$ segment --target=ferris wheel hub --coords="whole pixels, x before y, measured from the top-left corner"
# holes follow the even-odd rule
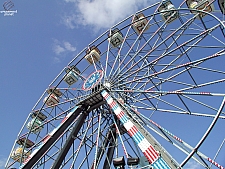
[[[104,82],[103,86],[104,84],[104,88],[105,87],[109,89],[111,89],[111,85],[110,82]]]

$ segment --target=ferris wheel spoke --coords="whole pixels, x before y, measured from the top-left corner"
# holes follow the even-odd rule
[[[189,49],[194,46],[198,43],[203,39],[200,39],[200,40],[194,43],[194,45],[192,45],[186,50],[183,49],[184,46],[181,46],[182,49],[184,50],[184,52],[181,51],[181,53],[184,53],[189,59],[190,60],[189,56],[187,54],[188,49]],[[179,56],[171,62],[170,62],[170,64],[167,65],[167,67],[172,64],[175,61],[182,55]],[[176,42],[175,39],[174,42]],[[164,70],[166,67],[164,69],[161,70]],[[204,38],[204,37],[203,37]],[[176,40],[177,40],[177,39]],[[178,45],[177,46],[178,46]],[[180,49],[181,50],[181,49]],[[167,54],[168,54],[168,53]]]
[[[108,40],[107,48],[106,57],[105,63],[104,66],[105,64],[105,69],[101,69],[104,71],[104,79],[106,79],[106,75],[108,67],[109,59],[110,43],[110,40]],[[111,36],[111,28],[109,31],[109,36]]]
[[[125,84],[133,82],[142,80],[146,78],[149,78],[153,76],[161,74],[166,72],[175,70],[179,68],[185,67],[193,64],[197,64],[203,62],[207,60],[209,60],[213,58],[215,58],[221,55],[221,53],[225,51],[225,50],[222,50],[218,52],[213,55],[203,58],[190,62],[188,62],[184,64],[179,65],[175,67],[167,69],[166,70],[157,72],[158,73],[151,74],[145,77],[140,78],[126,82],[125,83]]]
[[[206,36],[207,34],[207,32],[209,32],[215,29],[214,27],[212,30],[208,30],[202,33],[202,34],[195,37],[187,41],[181,45],[177,47],[171,51],[168,52],[160,56],[157,60],[160,58],[162,58],[178,49],[182,46],[184,46],[192,41],[193,41],[197,38],[203,35]],[[135,72],[132,72],[127,76],[119,79],[122,80],[123,80],[131,76],[133,76],[131,75]],[[151,62],[143,67],[142,69],[146,67],[151,65],[155,60]],[[196,42],[194,43],[199,43],[202,39],[200,39]],[[185,53],[192,48],[188,48],[187,51],[183,52]],[[225,50],[220,50],[222,51],[218,52],[218,54],[224,51]],[[162,71],[160,72],[162,72],[166,71],[164,70]],[[173,68],[171,69],[175,69],[177,68]],[[200,58],[199,61],[201,61]],[[188,63],[193,63],[191,62],[190,62]],[[218,27],[217,25],[216,27]],[[182,53],[181,55],[183,55]]]
[[[96,128],[95,128],[92,127],[87,129],[90,130],[92,128],[93,128],[92,130],[92,134],[88,136],[84,137],[82,136],[83,134],[80,135],[84,138],[81,138],[81,140],[87,140],[82,143],[79,144],[82,145],[82,148],[85,144],[85,151],[87,155],[86,156],[83,160],[79,168],[83,166],[86,160],[88,164],[89,167],[90,162],[88,162],[89,160],[93,160],[93,158],[91,159],[88,158],[88,155],[93,152],[95,151],[95,149],[97,142],[98,139],[95,139],[94,136],[95,132],[96,134],[100,132],[101,133],[104,131],[99,131],[100,128],[102,129],[106,128],[105,120],[107,119],[103,120],[100,124],[98,121],[96,121]],[[83,152],[81,151],[77,153],[81,154],[80,153],[82,154]],[[87,144],[87,142],[88,141],[92,144]],[[103,126],[101,127],[97,127],[99,125]],[[101,135],[98,135],[102,137],[102,133]],[[102,139],[99,137],[100,138],[99,141]],[[104,125],[104,126],[101,125],[105,124]],[[88,149],[86,148],[89,147]],[[93,123],[92,121],[91,123]],[[93,127],[93,124],[92,125]]]
[[[192,151],[181,164],[181,167],[183,167],[187,162],[196,152],[200,147],[202,143],[203,145],[204,140],[206,139],[213,128],[220,115],[225,104],[225,97],[224,97],[219,109],[218,110],[218,111],[210,126],[208,128],[206,132],[198,143]]]
[[[94,149],[94,146],[97,144],[98,140],[97,138],[96,141],[92,143],[92,147],[89,148],[91,148],[89,153],[87,149],[87,144],[85,143],[85,139],[88,139],[84,136],[80,144],[80,146],[83,145],[81,146],[85,145],[86,158],[87,156],[88,158],[88,154],[91,153],[91,149]],[[87,161],[87,165],[90,166],[90,163],[88,161],[90,160],[87,158],[82,161],[84,162],[86,160]],[[97,129],[95,129],[96,131],[97,133]],[[80,152],[78,153],[82,153],[84,152]],[[102,127],[97,128],[99,129]],[[100,122],[99,125],[101,125]],[[92,122],[91,120],[90,122]],[[88,128],[89,130],[89,127]],[[99,134],[99,131],[98,132]]]
[[[144,89],[149,82],[149,81],[153,83],[153,85],[155,85],[154,82],[150,79],[145,82],[141,82],[142,83],[144,84],[138,86],[138,88],[136,87],[140,82],[138,83],[136,83],[136,85],[131,86],[132,84],[129,85],[128,89],[131,90],[141,90],[142,87]],[[132,101],[138,100],[141,96],[142,94],[142,93],[136,93],[138,94],[131,96],[134,98],[136,99]],[[156,108],[152,102],[151,103],[150,98],[149,100],[145,94],[144,95],[145,97],[154,108],[156,109]],[[159,90],[157,86],[156,85],[157,90]]]
[[[191,114],[187,114],[186,110],[185,112],[183,111],[172,110],[166,109],[162,109],[158,108],[155,110],[152,108],[148,108],[144,107],[136,106],[137,109],[142,110],[146,110],[146,111],[148,110],[153,111],[153,109],[156,113],[156,111],[160,113],[165,113],[163,112],[168,113],[176,114],[185,115],[199,116],[206,117],[215,118],[215,115],[200,113],[202,112],[192,112]],[[218,118],[222,119],[225,119],[225,116],[221,116]]]
[[[161,79],[161,81],[156,85],[161,85],[166,82],[171,80],[171,79],[175,78],[180,75],[186,72],[186,70],[192,69],[191,68],[191,66],[190,66],[185,69],[171,76],[166,78],[167,79]],[[193,89],[197,86],[192,85],[188,88],[191,89]],[[153,86],[149,88],[146,90],[151,90],[156,86]],[[195,64],[192,65],[196,66],[200,64],[202,62]]]
[[[145,97],[144,101],[145,100],[146,100],[153,106],[151,106],[148,104],[142,101],[143,99],[137,98],[133,96],[130,96],[125,94],[122,96],[124,96],[129,99],[133,101],[129,104],[137,103],[146,107],[148,107],[152,109],[152,110],[156,110],[156,108],[152,103],[148,97]]]
[[[111,52],[111,55],[114,56],[115,59],[113,64],[112,67],[109,63],[109,68],[110,66],[111,70],[108,76],[107,77],[109,81],[110,79],[110,81],[114,79],[115,78],[117,77],[111,75],[112,73],[113,67],[115,67],[116,62],[115,61],[119,62],[116,64],[120,64],[121,62],[121,60],[120,62],[121,58],[120,54],[115,53],[118,55],[116,57],[115,54]]]
[[[212,81],[200,84],[198,84],[197,88],[205,87],[210,85],[220,83],[225,81],[225,79],[221,79],[213,81]],[[181,92],[184,91],[190,90],[196,88],[196,85],[195,87],[191,87],[179,89],[178,92],[181,91]],[[221,93],[216,93],[218,94],[214,93],[214,96],[222,96],[225,94]]]
[[[190,100],[199,104],[208,108],[212,110],[217,111],[217,109],[211,106],[200,101],[190,97],[187,95],[181,95],[184,97]]]
[[[128,60],[124,67],[120,70],[120,72],[124,72],[123,71],[125,68],[126,67],[132,62],[137,55],[138,54],[140,53],[143,48],[147,45],[149,45],[149,43],[154,36],[155,36],[158,31],[160,31],[161,28],[157,28],[159,29],[155,32],[153,34],[150,39],[146,41],[140,49],[136,52],[135,53],[131,58],[132,59]],[[125,56],[129,55],[129,54],[133,48],[136,43],[137,43],[139,39],[141,34],[139,35],[138,36],[130,48]],[[125,58],[124,58],[121,63],[122,63],[125,61]],[[152,19],[152,18],[147,22],[149,23]],[[115,71],[117,74],[118,69]],[[118,66],[120,67],[121,64]],[[163,27],[162,25],[161,27]],[[126,74],[126,71],[125,72]]]
[[[110,139],[111,141],[112,137],[112,132],[110,131],[108,131],[105,138],[103,135],[104,139],[104,142],[103,140],[101,147],[103,148],[98,149],[97,157],[95,162],[96,166],[98,166],[100,161],[102,158],[104,154],[109,143],[109,141],[111,145]],[[108,160],[107,163],[108,161],[111,165],[111,162],[109,162],[110,161],[112,160],[108,158],[105,160]],[[95,167],[93,166],[94,164],[94,162],[91,167],[91,168]],[[104,162],[106,163],[106,161]]]
[[[224,45],[225,45],[225,43],[223,42],[218,38],[213,35],[210,34],[212,37],[214,39],[220,43]],[[225,31],[223,34],[225,38]],[[222,49],[224,48],[222,47],[221,47]]]
[[[85,163],[85,161],[88,161],[88,156],[90,156],[91,152],[91,150],[90,150],[86,153],[86,157],[83,157],[85,158],[81,161],[79,167],[78,165],[78,169],[82,169],[82,168]],[[88,164],[89,166],[89,163]]]
[[[135,112],[135,114],[132,114],[135,116],[136,113],[136,116],[141,116],[143,117],[139,117],[143,120],[144,123],[141,123],[151,129],[153,131],[161,137],[168,141],[169,142],[177,148],[182,151],[186,154],[188,155],[191,149],[192,150],[193,148],[191,146],[186,143],[181,139],[172,133],[155,122],[149,119],[143,115],[138,113],[139,112]],[[197,159],[195,158],[194,158],[195,160]]]
[[[143,125],[147,125],[147,127],[151,128],[151,130],[155,132],[157,134],[163,138],[168,141],[177,148],[184,152],[184,153],[188,155],[190,152],[194,150],[195,149],[183,140],[178,137],[166,129],[164,128],[160,125],[148,118],[142,114],[134,110],[132,110],[133,114],[133,116],[138,116],[146,123],[142,123]],[[191,157],[197,162],[202,165],[206,167],[210,167],[209,166],[206,162],[206,161],[210,161],[210,158],[205,155],[202,153],[198,151],[197,150],[195,156]],[[214,164],[216,164],[213,159],[211,162],[211,166],[213,164],[218,167],[219,166]],[[153,124],[153,126],[148,124]],[[198,156],[199,158],[195,157]],[[156,127],[153,127],[154,126]],[[162,133],[164,134],[161,134]]]
[[[189,114],[191,113],[187,111],[180,107],[176,106],[176,105],[169,102],[163,99],[156,96],[151,95],[148,93],[145,94],[148,95],[148,99],[151,98],[158,100],[158,101],[167,105],[171,107],[171,108],[175,108],[177,110],[183,111],[187,113],[188,114]]]
[[[94,169],[96,168],[96,163],[97,159],[98,149],[99,143],[98,142],[100,134],[100,122],[99,124],[96,138],[96,147],[94,161],[94,167],[93,165]],[[101,121],[101,117],[102,117],[100,112],[99,117],[99,119],[97,120]]]
[[[176,94],[185,95],[195,95],[210,96],[225,96],[225,93],[218,93],[202,92],[201,91],[195,92],[196,91],[192,92],[180,91],[181,90],[177,91],[176,90],[172,91],[164,91],[160,90],[162,91],[154,90],[131,90],[127,89],[129,90],[124,90],[124,91],[124,92],[133,93],[141,93],[156,94],[160,94],[157,96],[165,94],[173,94],[178,95]],[[123,90],[111,90],[113,92],[122,92]]]
[[[86,134],[86,130],[84,129],[82,129],[82,133],[78,134],[76,139],[78,143],[79,139],[80,140],[79,144],[77,145],[79,145],[77,149],[76,150],[73,148],[74,150],[73,149],[71,153],[72,153],[64,164],[65,165],[71,160],[73,160],[71,165],[69,166],[72,166],[74,161],[76,161],[77,158],[76,158],[79,153],[81,152],[80,149],[82,145],[83,147],[84,143],[86,148],[87,145],[90,149],[92,145],[88,144],[86,144],[83,142],[83,139],[87,139],[91,137],[92,136],[88,136],[87,138]],[[73,143],[73,147],[74,146],[76,143]],[[84,152],[87,153],[87,151]],[[81,137],[83,138],[80,138]]]
[[[193,66],[189,66],[194,68],[197,69],[202,70],[207,72],[211,72],[221,74],[225,74],[225,72],[223,71],[213,69],[204,67],[202,67],[195,65],[191,65]]]
[[[64,158],[68,152],[70,148],[73,143],[73,137],[76,137],[77,133],[78,133],[81,126],[87,115],[87,114],[84,113],[82,114],[81,115],[76,123],[76,127],[75,125],[69,137],[66,142],[63,146],[63,148],[57,158],[55,162],[52,167],[52,168],[59,167],[61,166],[59,165],[61,165]]]
[[[192,24],[190,23],[188,23],[187,26],[181,29],[182,30],[178,35],[176,39],[174,39],[174,38],[173,36],[177,34],[175,34],[172,36],[170,35],[170,32],[173,32],[177,30],[166,30],[166,27],[163,27],[161,31],[162,32],[159,32],[157,33],[159,37],[158,38],[163,41],[164,38],[163,35],[164,34],[168,32],[168,35],[165,36],[170,37],[171,36],[171,39],[172,38],[174,42],[171,43],[173,44],[167,45],[165,40],[164,44],[166,48],[165,47],[165,52],[169,49],[170,49],[171,46],[175,43],[177,42],[175,40],[178,40],[182,34],[183,33],[187,30],[185,29],[188,29],[188,25]],[[153,46],[153,48],[156,48],[157,50],[156,46],[158,41],[156,41]],[[160,27],[159,25],[160,24],[156,22],[157,26]],[[184,22],[181,23],[184,24]]]
[[[171,77],[173,76],[171,76],[168,78],[167,79],[155,76],[154,78],[159,80],[160,82],[156,84],[155,85],[156,88],[159,84],[160,85],[166,81],[168,82],[172,82],[170,83],[175,85],[176,84],[185,86],[194,87],[194,85],[190,83],[191,84],[184,82],[174,80],[170,80],[173,79]],[[152,88],[150,89],[146,89],[148,90],[152,90]],[[186,71],[185,69],[184,71]]]
[[[156,46],[154,47],[148,52],[147,53],[145,56],[146,58],[146,56],[151,54],[152,52],[158,48],[163,44],[172,36],[177,32],[183,27],[185,28],[186,24],[191,24],[193,20],[193,19],[194,18],[188,20],[188,22],[187,20],[185,24],[181,25],[178,29],[174,31],[161,42]],[[122,74],[121,73],[121,77],[123,74],[128,72],[129,71],[141,61],[142,61],[144,57],[141,59],[135,64],[127,70]],[[163,56],[161,56],[156,59],[152,61],[147,65],[149,65],[157,61],[165,56],[164,54]],[[158,33],[162,26],[152,35],[152,37],[156,36],[157,32]],[[150,38],[148,41],[149,41],[152,39]],[[129,64],[129,60],[128,63],[126,64]],[[121,71],[123,70],[122,68]],[[135,54],[134,56],[136,56]]]
[[[120,68],[122,64],[124,65],[124,63],[123,63],[125,59],[126,59],[127,55],[124,55],[124,59],[122,61],[121,53],[122,47],[125,47],[125,44],[130,44],[126,42],[132,37],[132,33],[130,36],[129,33],[131,30],[132,25],[129,25],[128,30],[127,28],[126,34],[122,42],[121,46],[118,51],[116,58],[116,59],[113,64],[112,67],[112,68],[108,76],[111,77],[115,76],[115,73],[121,70],[120,69]],[[116,69],[115,67],[117,62],[118,65]],[[131,47],[128,49],[131,50]]]
[[[149,100],[154,98],[155,99],[166,104],[168,104],[172,107],[177,108],[174,110],[175,109],[168,110],[157,108],[154,106],[147,108],[147,106],[146,105],[146,109],[153,110],[155,110],[159,112],[161,111],[164,112],[169,112],[183,114],[194,115],[198,116],[215,117],[215,115],[211,114],[196,113],[196,112],[184,110],[163,100],[152,95],[148,96],[150,97],[144,97],[140,99],[133,99],[137,97],[135,97],[131,100],[137,101],[135,102],[140,104],[140,105],[136,107],[141,109],[144,107],[140,107],[141,104],[144,105],[146,104],[143,101],[147,100],[152,106],[152,102]],[[217,109],[212,107],[207,104],[201,102],[197,100],[187,96],[186,94],[194,95],[198,93],[194,92],[177,92],[179,93],[175,92],[174,93],[174,94],[177,93],[177,96],[182,96],[189,99],[198,104],[208,108],[212,110],[217,111]],[[167,93],[167,92],[161,91],[156,91],[156,93],[162,93],[160,94]],[[205,93],[203,92],[204,93],[199,93],[199,95],[203,95],[203,96],[208,93],[203,94]],[[132,98],[131,96],[125,95],[125,97]],[[168,90],[168,94],[172,93],[174,92],[169,91]],[[141,91],[135,91],[138,93],[143,92]],[[146,94],[150,92],[146,91]],[[222,115],[220,118],[224,118]],[[131,92],[136,92],[134,91],[128,91]],[[188,109],[187,105],[186,108]],[[143,93],[145,93],[144,90]],[[153,93],[155,92],[153,91],[152,91]],[[162,96],[160,95],[159,95],[160,97]],[[183,100],[182,103],[184,103]]]
[[[87,132],[90,127],[90,125],[92,121],[92,119],[90,119],[88,123],[87,128],[84,132],[83,136],[84,136],[81,141],[76,151],[76,152],[75,156],[73,153],[71,157],[72,159],[73,157],[73,160],[70,166],[72,166],[69,168],[73,168],[74,167],[74,163],[75,163],[79,152],[81,147],[84,143],[84,140],[87,134]]]
[[[126,148],[124,144],[124,142],[121,135],[118,125],[117,125],[115,117],[114,116],[113,121],[115,125],[116,131],[118,131],[118,135],[121,143],[122,145],[123,150],[126,157],[128,157],[128,154]]]
[[[223,147],[225,140],[225,139],[224,139],[221,144],[219,148],[218,149],[217,153],[216,153],[214,158],[211,160],[212,162],[210,166],[211,167],[213,163],[215,166],[215,162],[214,164],[216,158],[217,158],[218,155],[221,150],[222,146]]]
[[[111,77],[115,75],[113,74],[112,76],[113,69],[115,73],[117,70],[115,70],[115,66],[117,62],[118,66],[119,64],[118,69],[120,67],[122,63],[121,60],[121,52],[122,48],[124,45],[124,44],[126,41],[129,35],[130,30],[132,26],[133,25],[130,25],[127,30],[126,33],[126,34],[122,42],[121,46],[118,51],[116,58],[113,63],[109,74],[108,73],[108,77]]]
[[[64,129],[65,128],[69,125],[71,120],[73,121],[75,119],[71,118],[72,117],[74,117],[70,115],[70,116],[71,117],[66,120],[67,122],[66,124],[65,122],[58,128],[58,132],[57,133],[54,129],[50,134],[50,135],[46,137],[46,141],[43,142],[41,147],[40,145],[37,150],[38,151],[34,151],[34,153],[32,157],[32,159],[36,159],[37,160],[32,160],[30,159],[23,164],[23,167],[29,167],[34,165],[37,161],[52,144],[62,133]],[[82,109],[78,108],[80,109],[75,109],[76,111],[74,112],[77,112],[81,111]],[[51,134],[51,139],[49,139],[50,137]],[[77,114],[76,116],[78,116],[78,112]],[[72,113],[74,113],[73,111]]]
[[[43,166],[43,161],[46,162],[51,161],[51,162],[56,160],[56,156],[59,154],[60,150],[60,144],[63,144],[59,142],[64,142],[62,141],[66,138],[64,137],[67,137],[67,133],[71,132],[70,131],[69,127],[68,129],[66,129],[56,141],[58,143],[52,144],[49,148],[49,150],[44,153],[44,156],[40,157],[42,158],[38,160],[40,161],[37,161],[35,165],[37,169],[38,168],[41,166]],[[38,143],[37,148],[39,145]]]
[[[94,167],[94,162],[97,166],[98,164],[98,160],[102,160],[99,158],[101,158],[101,154],[98,153],[102,153],[103,151],[103,154],[105,150],[103,150],[102,148],[98,150],[101,150],[97,153],[97,157],[100,157],[95,160],[97,161],[94,160],[93,164],[92,162],[92,167],[90,168]],[[92,142],[92,147],[87,154],[89,154],[93,151],[95,150],[97,142],[97,140],[96,138],[93,144]],[[85,160],[88,160],[88,156],[86,156],[83,161],[79,167],[79,168],[82,167],[83,164]],[[103,139],[100,139],[101,143],[105,145],[105,142],[104,144],[105,139],[104,141],[101,140]],[[108,141],[107,139],[109,138],[106,138],[106,143],[108,144],[109,139]],[[98,128],[95,129],[95,130],[97,134]],[[103,128],[103,129],[107,126],[105,126],[101,128]],[[104,136],[102,134],[99,136]],[[93,157],[91,160],[93,161]],[[88,166],[90,166],[89,164]]]

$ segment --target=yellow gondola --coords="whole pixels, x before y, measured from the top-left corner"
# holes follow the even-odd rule
[[[209,13],[213,11],[214,11],[214,9],[213,0],[187,0],[186,3],[189,9],[193,9],[202,10],[206,12],[210,12]],[[206,15],[202,13],[201,12],[200,16],[203,17]],[[197,11],[191,10],[191,12],[195,14],[196,12]]]

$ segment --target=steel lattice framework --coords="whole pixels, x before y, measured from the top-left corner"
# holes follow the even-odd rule
[[[205,168],[211,168],[215,167],[223,169],[221,165],[215,162],[224,142],[224,135],[216,133],[224,126],[225,113],[224,109],[225,99],[225,90],[224,86],[225,78],[224,60],[225,52],[225,28],[222,11],[216,11],[218,4],[211,0],[201,1],[192,5],[191,1],[183,2],[178,7],[168,0],[162,2],[158,2],[128,17],[105,32],[92,42],[76,56],[59,74],[44,92],[33,108],[20,131],[11,152],[5,168],[19,167],[24,169],[37,168],[92,168],[147,168],[166,169],[185,168],[192,161]]]

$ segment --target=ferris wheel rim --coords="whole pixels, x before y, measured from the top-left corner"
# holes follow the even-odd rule
[[[58,84],[58,86],[57,84],[55,88],[57,88],[63,80],[64,76],[65,77],[64,75],[62,79]],[[220,23],[225,29],[224,23],[220,22]],[[207,14],[209,15],[213,17],[214,17],[212,14],[208,13]],[[68,65],[70,66],[73,61],[73,59]],[[109,39],[106,39],[102,42],[101,43],[108,41],[107,40]],[[189,10],[187,9],[177,9],[180,10]],[[81,62],[84,58],[84,57],[80,60]],[[55,82],[52,82],[50,86],[53,86],[51,85]],[[83,50],[81,51],[84,51],[86,50],[86,48]],[[158,15],[161,13],[156,14]],[[79,64],[79,62],[76,63]],[[219,22],[218,18],[217,19]],[[132,25],[131,23],[130,26]],[[77,57],[79,56],[78,54]],[[216,118],[215,116],[214,119]],[[108,32],[107,30],[106,32]],[[76,64],[75,66],[77,66]],[[29,119],[29,116],[28,117]]]

